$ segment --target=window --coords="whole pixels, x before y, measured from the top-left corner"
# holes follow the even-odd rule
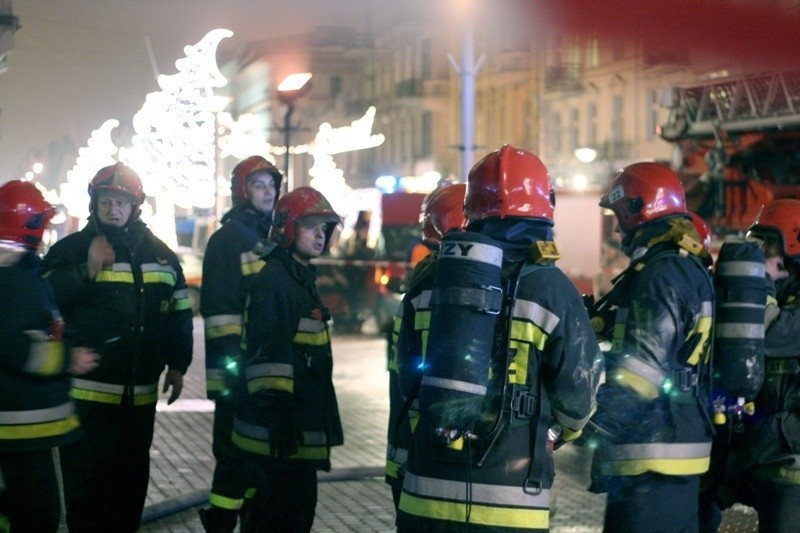
[[[612,115],[611,119],[612,137],[612,148],[611,152],[612,159],[620,159],[622,156],[622,147],[624,139],[624,123],[623,118],[624,100],[622,95],[615,95],[612,100]]]
[[[587,105],[586,130],[586,144],[590,147],[597,147],[597,126],[596,122],[597,116],[597,107],[595,103],[590,103]]]
[[[421,157],[429,156],[432,151],[432,112],[427,111],[422,114],[421,129]]]
[[[549,134],[550,142],[554,157],[557,157],[562,152],[561,135],[561,117],[560,113],[553,113],[551,117],[551,126]]]
[[[569,150],[573,152],[578,148],[579,144],[579,110],[576,108],[572,108],[570,111],[569,138]]]
[[[432,78],[432,48],[430,39],[424,39],[421,44],[421,48],[420,52],[421,58],[421,76],[423,80],[428,80]]]
[[[653,140],[656,136],[658,124],[658,94],[656,90],[648,90],[646,93],[646,108],[647,112],[646,123],[646,140]]]

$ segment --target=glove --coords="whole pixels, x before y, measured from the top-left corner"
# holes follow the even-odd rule
[[[270,457],[285,458],[294,455],[297,451],[298,445],[303,443],[303,438],[301,430],[295,421],[294,406],[294,402],[286,401],[272,407],[273,420],[268,426],[269,431],[268,440]]]

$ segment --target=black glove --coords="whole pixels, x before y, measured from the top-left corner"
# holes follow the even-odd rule
[[[303,438],[301,430],[295,421],[294,401],[287,401],[273,406],[271,420],[268,426],[269,431],[268,440],[270,452],[270,456],[281,458],[289,457],[297,452],[298,445],[303,443]]]

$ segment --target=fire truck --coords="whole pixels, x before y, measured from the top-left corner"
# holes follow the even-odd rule
[[[800,198],[800,69],[714,80],[707,83],[669,89],[665,100],[670,110],[668,120],[658,128],[660,136],[674,146],[672,166],[680,175],[686,190],[688,207],[704,218],[717,236],[743,232],[752,224],[763,204],[777,198]]]

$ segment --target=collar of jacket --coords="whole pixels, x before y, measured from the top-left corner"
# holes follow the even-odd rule
[[[267,237],[271,226],[272,211],[265,214],[258,212],[248,204],[238,205],[233,207],[224,215],[221,221],[223,224],[231,220],[237,220],[249,227],[255,228],[261,237]]]
[[[314,286],[316,279],[316,269],[312,264],[304,265],[297,261],[293,256],[290,248],[276,247],[268,257],[273,258],[279,261],[284,265],[291,276],[303,286]]]
[[[132,250],[138,246],[147,231],[146,225],[141,220],[137,220],[122,227],[117,227],[103,224],[93,215],[91,215],[86,226],[85,230],[90,232],[93,236],[98,235],[104,235],[113,246],[122,246]]]

